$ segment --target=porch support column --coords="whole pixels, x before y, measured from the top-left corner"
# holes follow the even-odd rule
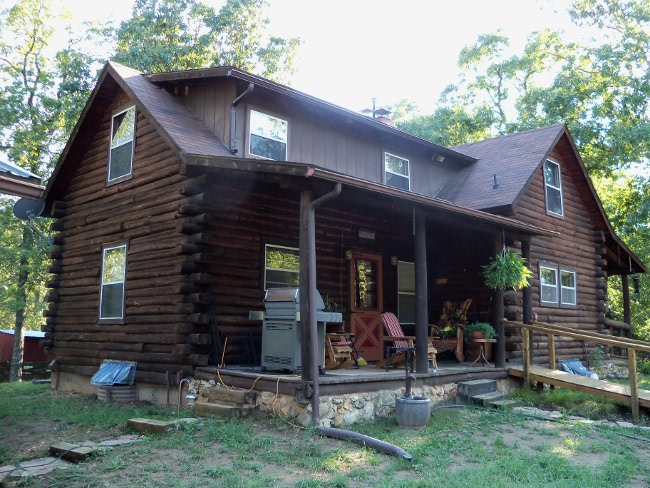
[[[416,340],[416,372],[424,374],[428,373],[428,309],[427,270],[426,247],[426,222],[425,215],[419,211],[415,213],[415,318]]]
[[[533,321],[532,296],[532,291],[531,286],[522,288],[522,305],[523,323],[527,324],[531,324]],[[522,257],[526,260],[526,265],[530,271],[531,244],[530,237],[526,237],[521,240]],[[532,342],[529,351],[529,359],[531,365],[533,358],[532,348]],[[530,333],[532,338],[532,330]],[[553,370],[554,366],[552,366]]]
[[[492,324],[497,334],[497,339],[495,355],[495,362],[497,367],[501,368],[505,368],[505,344],[506,346],[504,327],[503,321],[504,317],[504,294],[503,290],[497,290],[493,293],[494,311],[492,320]],[[500,233],[499,234],[495,234],[493,244],[493,255],[499,255],[502,251],[502,237]]]
[[[630,301],[629,278],[628,274],[621,275],[622,290],[623,296],[624,318],[625,323],[631,326],[631,316]],[[630,338],[632,337],[631,330],[624,332],[626,336]]]
[[[300,267],[299,274],[300,308],[301,348],[301,375],[303,396],[309,397],[310,395],[312,377],[310,365],[311,363],[311,346],[312,338],[310,332],[311,317],[312,313],[311,306],[310,267],[311,257],[311,248],[309,244],[310,226],[310,221],[309,217],[312,198],[312,192],[306,190],[301,192],[300,201],[299,253],[299,259]]]

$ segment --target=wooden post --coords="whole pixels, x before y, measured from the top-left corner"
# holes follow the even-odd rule
[[[635,349],[627,347],[628,354],[629,374],[631,403],[632,415],[634,419],[639,419],[639,395],[637,382],[636,367],[636,358]]]
[[[523,354],[522,356],[523,360],[523,388],[529,389],[531,385],[531,381],[530,377],[531,373],[531,367],[529,351],[530,347],[530,335],[531,331],[526,328],[522,328],[522,332]]]
[[[418,212],[415,215],[415,325],[416,333],[416,372],[424,374],[428,372],[428,359],[427,355],[428,347],[428,314],[427,299],[428,295],[427,284],[426,234],[426,222],[424,213]]]
[[[626,273],[621,276],[623,298],[624,316],[624,320],[623,320],[626,324],[631,325],[630,297],[629,282],[629,277]],[[629,331],[623,332],[628,338],[632,337],[631,328]]]
[[[548,337],[549,359],[549,368],[553,370],[557,369],[556,368],[555,347],[555,335],[549,332]]]
[[[523,323],[527,324],[531,324],[533,321],[532,296],[532,288],[529,286],[522,289],[522,307]],[[531,246],[530,237],[526,237],[521,240],[522,257],[526,260],[526,265],[530,270]],[[533,355],[532,344],[529,351],[529,360],[532,365],[533,359]]]
[[[309,334],[311,318],[311,311],[310,306],[311,302],[310,275],[310,261],[309,216],[312,197],[311,191],[301,191],[300,202],[299,254],[300,269],[299,274],[300,304],[301,350],[301,376],[304,395],[312,379],[310,367],[311,361],[311,334]]]
[[[503,290],[498,290],[493,293],[494,307],[494,312],[492,320],[492,324],[497,334],[497,339],[495,357],[496,355],[495,362],[498,368],[505,368],[506,341],[503,322],[504,316],[504,294]],[[494,254],[499,255],[502,251],[502,242],[501,234],[496,234],[494,238],[493,248]]]

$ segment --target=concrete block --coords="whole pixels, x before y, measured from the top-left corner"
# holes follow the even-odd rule
[[[496,380],[490,380],[486,379],[484,380],[473,380],[458,383],[457,392],[457,396],[458,400],[464,403],[469,403],[471,398],[478,395],[495,392],[497,388],[497,384]]]
[[[471,398],[472,402],[479,404],[484,407],[488,407],[491,402],[502,400],[506,398],[506,393],[500,392],[494,392],[486,393],[472,396]]]
[[[70,461],[82,461],[87,459],[87,458],[98,451],[92,447],[82,446],[65,442],[59,442],[54,444],[50,445],[49,449],[50,453],[54,455]]]
[[[140,418],[129,419],[127,423],[128,427],[137,432],[144,433],[163,433],[176,427],[176,421],[162,421]]]

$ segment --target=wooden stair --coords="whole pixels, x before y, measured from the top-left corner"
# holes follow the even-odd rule
[[[195,402],[194,410],[197,415],[224,418],[241,418],[247,416],[256,406],[257,392],[234,388],[213,387],[205,391],[207,397],[205,401]]]

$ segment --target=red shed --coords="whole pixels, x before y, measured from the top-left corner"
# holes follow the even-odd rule
[[[28,363],[47,362],[47,355],[44,349],[40,344],[40,340],[44,338],[44,333],[39,331],[25,331],[24,352],[23,362]],[[0,330],[0,362],[11,362],[14,337],[14,330]]]

